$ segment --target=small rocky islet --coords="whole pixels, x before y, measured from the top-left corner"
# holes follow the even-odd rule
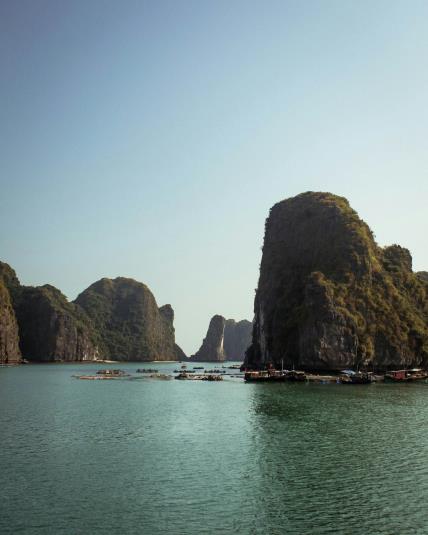
[[[413,273],[410,251],[398,245],[380,248],[368,226],[350,206],[345,198],[322,192],[307,192],[277,203],[271,210],[266,222],[260,275],[255,297],[253,322],[229,320],[219,315],[213,316],[200,349],[188,359],[175,341],[174,312],[171,305],[158,306],[152,293],[146,285],[129,278],[102,279],[89,286],[72,303],[56,288],[50,285],[31,287],[21,285],[14,271],[8,264],[0,262],[0,363],[17,363],[22,360],[51,362],[108,359],[120,361],[165,361],[222,362],[228,360],[244,360],[244,368],[256,370],[281,368],[325,371],[340,370],[344,368],[379,370],[428,367],[428,271]]]

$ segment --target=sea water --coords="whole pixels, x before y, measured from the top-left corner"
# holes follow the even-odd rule
[[[83,364],[33,365],[0,369],[0,533],[57,534],[227,534],[300,534],[401,535],[428,534],[428,384],[319,385],[299,384],[245,384],[241,378],[226,377],[222,382],[139,380],[82,381],[71,375],[95,373],[102,365]],[[119,367],[133,374],[138,367],[156,367],[161,372],[172,373],[177,363],[137,363],[102,367]]]

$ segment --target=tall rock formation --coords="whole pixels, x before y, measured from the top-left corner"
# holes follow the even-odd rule
[[[81,293],[74,303],[70,303],[60,291],[51,285],[36,287],[21,286],[14,270],[7,264],[0,262],[0,362],[17,362],[23,357],[32,361],[74,361],[99,359],[136,360],[182,360],[187,357],[175,341],[174,322],[174,311],[169,303],[158,309],[154,297],[146,286],[131,279],[120,278],[100,280]]]
[[[246,320],[236,321],[232,319],[226,320],[224,335],[224,350],[227,360],[241,361],[245,358],[245,353],[251,343],[252,327],[252,322]]]
[[[184,352],[175,342],[175,330],[173,325],[174,321],[174,310],[170,304],[167,304],[159,307],[159,312],[163,318],[165,323],[165,337],[174,340],[173,348],[174,352],[174,359],[179,361],[183,360],[187,358]]]
[[[252,344],[247,352],[246,367],[263,368],[271,364],[279,366],[283,359],[284,366],[308,369],[339,369],[345,367],[362,367],[378,369],[428,365],[428,283],[422,274],[418,276],[412,272],[412,262],[410,252],[396,245],[382,249],[376,244],[369,228],[350,207],[346,199],[327,193],[308,192],[278,203],[271,209],[266,225],[260,276],[254,304],[255,319]]]
[[[13,307],[11,301],[8,289],[0,278],[0,363],[18,363],[21,359],[21,355],[19,347],[19,338],[18,327]]]
[[[19,346],[19,331],[15,313],[13,306],[13,297],[19,285],[19,281],[14,270],[6,263],[0,261],[0,363],[17,363],[21,361],[21,354]]]
[[[14,301],[16,314],[19,326],[21,352],[26,359],[39,362],[92,360],[98,357],[97,338],[91,322],[82,309],[69,301],[58,289],[50,285],[45,285],[40,287],[21,287],[15,296]]]
[[[191,357],[191,361],[206,362],[222,362],[226,360],[243,360],[246,350],[251,342],[252,323],[246,320],[237,322],[233,319],[227,320],[222,316],[214,315],[210,322],[207,334],[198,352]]]
[[[113,279],[104,278],[93,284],[78,296],[75,303],[83,308],[91,320],[97,333],[100,352],[105,358],[128,361],[180,360],[184,354],[176,344],[173,323],[174,315],[172,307],[168,305],[158,308],[154,297],[146,285],[129,278],[118,277]]]
[[[52,286],[32,287],[21,286],[15,272],[8,264],[0,262],[0,280],[7,289],[10,296],[10,318],[13,312],[13,318],[10,324],[13,332],[19,333],[19,344],[20,352],[25,359],[37,361],[70,361],[92,359],[97,355],[94,333],[89,319],[81,309],[68,301],[60,291]]]
[[[204,339],[200,348],[195,354],[190,357],[191,361],[204,362],[221,362],[226,360],[226,356],[224,350],[224,333],[226,321],[224,317],[219,315],[216,315],[211,318],[206,336]]]

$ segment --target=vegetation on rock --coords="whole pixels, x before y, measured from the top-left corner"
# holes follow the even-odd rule
[[[69,301],[58,289],[50,285],[46,285],[39,287],[22,287],[15,293],[14,304],[19,326],[21,352],[26,359],[37,361],[62,361],[91,360],[97,357],[98,353],[96,334],[90,321],[82,309]]]
[[[396,245],[384,248],[378,246],[369,227],[361,220],[345,198],[326,193],[308,192],[276,204],[271,210],[266,225],[260,276],[255,301],[255,321],[252,344],[247,353],[247,366],[264,367],[270,364],[299,367],[309,369],[335,369],[347,366],[385,369],[394,367],[428,365],[428,283],[424,276],[413,274],[411,256],[408,250]]]
[[[182,360],[186,356],[176,343],[173,324],[174,314],[171,305],[165,305],[159,309],[151,292],[145,285],[131,279],[119,278],[114,280],[103,279],[95,283],[82,293],[74,303],[69,301],[58,289],[50,285],[35,287],[21,286],[14,270],[7,264],[0,262],[0,362],[20,360],[22,354],[25,359],[36,361],[68,361],[91,360],[99,358],[125,360]]]
[[[18,327],[13,307],[11,301],[8,289],[1,278],[1,270],[0,272],[0,363],[10,363],[19,362],[21,359],[21,355],[19,347],[19,340]]]
[[[78,296],[75,303],[83,308],[93,323],[97,336],[100,352],[106,358],[121,360],[147,361],[152,360],[177,360],[181,357],[182,351],[175,343],[175,337],[173,324],[174,314],[170,305],[165,305],[159,309],[153,295],[146,285],[129,278],[119,277],[115,279],[104,278],[93,284]]]

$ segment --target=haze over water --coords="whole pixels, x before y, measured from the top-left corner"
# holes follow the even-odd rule
[[[428,429],[427,384],[401,385],[376,384],[368,386],[285,384],[244,384],[241,380],[228,378],[218,384],[186,381],[79,381],[70,376],[75,373],[90,373],[96,366],[75,364],[30,366],[0,369],[0,428],[2,432],[0,501],[2,508],[0,527],[1,534],[24,533],[28,534],[131,533],[196,535],[202,533],[277,534],[422,535],[428,533]],[[172,371],[178,364],[155,364],[160,371]],[[134,372],[139,364],[125,364],[123,368]]]

